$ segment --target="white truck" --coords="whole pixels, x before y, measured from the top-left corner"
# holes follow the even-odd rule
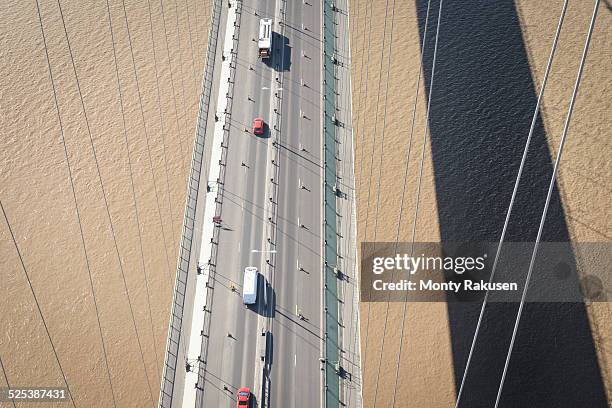
[[[244,271],[243,284],[243,290],[242,294],[243,298],[243,303],[246,305],[250,305],[255,304],[257,300],[258,278],[258,271],[256,267],[246,267]]]
[[[272,51],[272,38],[273,34],[272,29],[272,19],[268,18],[260,18],[259,35],[258,43],[259,53],[259,57],[263,59],[264,58],[270,58]]]

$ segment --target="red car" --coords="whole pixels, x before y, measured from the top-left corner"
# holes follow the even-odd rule
[[[253,133],[256,135],[263,135],[264,133],[265,124],[262,118],[255,118],[253,121]]]
[[[250,402],[251,397],[251,393],[249,389],[250,388],[243,387],[238,390],[237,395],[237,408],[248,407]]]

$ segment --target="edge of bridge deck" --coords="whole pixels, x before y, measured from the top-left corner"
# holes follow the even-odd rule
[[[182,343],[184,352],[186,339],[183,328],[186,294],[188,287],[187,283],[197,267],[193,246],[195,227],[196,209],[202,175],[207,169],[203,168],[205,153],[206,134],[211,96],[213,89],[213,78],[222,9],[222,0],[212,0],[211,23],[209,31],[205,66],[200,97],[196,131],[192,156],[190,173],[187,185],[186,201],[176,274],[166,348],[164,365],[160,387],[159,407],[168,408],[172,406],[175,388],[177,370],[185,369],[182,365],[178,366]]]

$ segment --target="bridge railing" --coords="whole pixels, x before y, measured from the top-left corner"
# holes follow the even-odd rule
[[[189,273],[193,273],[197,266],[192,258],[196,207],[202,172],[207,170],[203,168],[206,134],[213,83],[214,69],[222,6],[222,0],[213,0],[210,27],[208,38],[206,60],[199,103],[199,109],[191,165],[190,174],[187,185],[186,201],[174,290],[165,356],[165,360],[160,388],[159,407],[168,408],[172,406],[173,394],[175,392],[176,372],[184,369],[181,363],[179,367],[179,355],[186,355],[184,334],[182,329],[187,281]]]

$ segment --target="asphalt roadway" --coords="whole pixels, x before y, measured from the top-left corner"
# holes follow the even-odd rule
[[[321,119],[322,112],[321,83],[321,5],[317,2],[287,1],[284,12],[285,22],[280,24],[279,11],[284,3],[243,0],[241,14],[236,71],[222,210],[222,220],[211,314],[211,323],[202,407],[231,407],[236,405],[235,396],[238,387],[249,387],[256,396],[255,406],[262,406],[262,399],[269,407],[322,407],[323,374],[320,359],[322,355],[322,191],[323,177]],[[265,63],[256,55],[259,18],[274,18],[275,43],[271,60]],[[257,304],[247,309],[241,299],[243,270],[248,266],[256,266],[261,273]],[[268,126],[264,137],[256,137],[250,130],[254,117],[262,117]],[[265,362],[259,357],[267,349]]]

